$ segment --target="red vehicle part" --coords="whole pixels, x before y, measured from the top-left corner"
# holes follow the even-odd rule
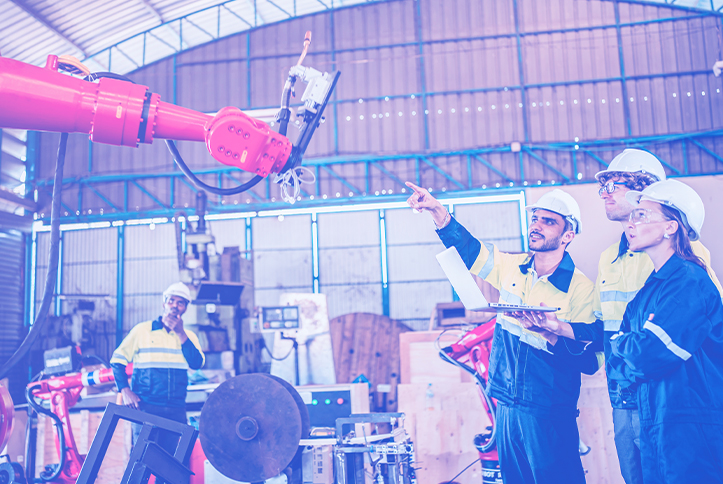
[[[214,116],[160,101],[160,95],[150,92],[148,87],[121,80],[102,78],[97,83],[88,81],[58,72],[58,56],[50,55],[44,68],[0,56],[0,128],[9,128],[72,133],[88,133],[92,141],[106,144],[136,147],[141,143],[152,143],[154,138],[205,142],[210,155],[219,162],[262,176],[278,172],[283,168],[291,153],[291,142],[285,137],[273,131],[264,123],[250,117],[235,107],[225,107]]]
[[[79,453],[75,441],[70,423],[69,409],[78,402],[83,387],[115,382],[112,368],[107,368],[85,373],[77,373],[49,378],[41,381],[31,383],[27,386],[30,394],[34,397],[50,401],[51,412],[57,416],[62,423],[65,453],[65,458],[63,468],[58,476],[53,482],[67,484],[75,483],[82,467],[85,456]],[[63,447],[56,434],[56,450],[60,456]],[[127,365],[126,372],[129,376],[132,372],[132,365]]]

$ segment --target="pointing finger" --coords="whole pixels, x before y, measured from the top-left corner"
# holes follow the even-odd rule
[[[416,193],[419,195],[424,195],[426,191],[422,188],[412,183],[407,181],[406,183],[405,181],[405,185],[410,188]]]

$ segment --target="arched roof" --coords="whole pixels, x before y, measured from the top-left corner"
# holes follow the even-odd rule
[[[71,55],[85,62],[92,71],[108,71],[126,73],[182,50],[198,46],[235,33],[300,16],[330,9],[375,2],[367,0],[233,0],[229,1],[209,0],[0,0],[0,55],[34,64],[43,65],[48,54]]]

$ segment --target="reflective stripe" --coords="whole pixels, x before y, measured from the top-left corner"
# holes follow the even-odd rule
[[[673,342],[669,335],[664,330],[664,329],[650,321],[645,321],[647,322],[643,325],[643,329],[647,329],[660,339],[663,344],[674,354],[685,361],[691,357],[691,354]]]
[[[522,327],[499,315],[502,313],[498,313],[498,322],[502,328],[511,334],[518,337],[522,343],[525,343],[537,349],[551,353],[547,348],[547,342],[541,337],[529,332],[523,331]]]
[[[178,369],[182,369],[186,370],[190,368],[187,363],[161,362],[139,362],[134,364],[134,369],[157,368]]]
[[[483,242],[484,246],[488,250],[489,254],[487,260],[482,268],[478,274],[482,279],[486,279],[494,268],[494,245],[487,242]]]
[[[126,364],[130,362],[128,360],[124,355],[120,354],[122,353],[114,352],[111,359],[114,360],[120,360]]]
[[[152,348],[139,348],[137,351],[138,354],[151,353],[155,353],[176,354],[182,354],[182,350],[178,349],[166,348],[156,348],[150,347]]]
[[[617,291],[602,291],[600,294],[600,302],[623,302],[627,303],[633,300],[638,291],[638,290],[629,292]]]
[[[522,298],[519,296],[513,294],[503,288],[500,288],[500,295],[501,303],[514,304],[519,305],[523,303]]]
[[[608,331],[615,332],[619,331],[620,328],[622,323],[622,320],[604,320],[604,331]]]

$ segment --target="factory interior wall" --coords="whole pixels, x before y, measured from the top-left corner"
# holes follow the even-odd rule
[[[329,318],[353,312],[384,313],[379,209],[359,212],[319,214],[319,279],[321,292],[328,295]],[[430,218],[405,209],[384,210],[389,293],[388,297],[389,315],[416,330],[427,330],[430,316],[437,303],[452,301],[452,290],[433,257],[444,248],[436,236]],[[107,322],[99,332],[112,348],[116,313],[117,227],[63,232],[61,293],[64,298],[52,306],[55,316],[73,313],[80,299],[95,300],[95,317]],[[313,292],[311,215],[296,216],[252,218],[255,305],[274,306],[283,292]],[[123,333],[137,323],[156,317],[159,310],[158,294],[179,276],[173,224],[125,226]],[[578,268],[593,281],[596,277],[599,254],[618,240],[623,230],[619,223],[608,221],[594,183],[561,186],[576,198],[581,208],[584,229],[568,248]],[[455,205],[455,215],[476,237],[496,243],[502,250],[516,252],[523,250],[518,204],[513,201],[488,204]],[[723,234],[723,214],[714,208],[723,205],[723,175],[684,178],[703,198],[708,212],[700,240],[712,253],[712,265],[717,274],[723,274],[723,259],[719,256]],[[218,242],[218,248],[237,246],[245,252],[245,219],[209,222],[211,229]],[[47,261],[48,233],[38,233],[35,291],[36,310],[41,299]],[[525,188],[526,204],[534,203],[549,187]]]
[[[452,301],[452,289],[433,256],[444,249],[435,232],[431,219],[426,214],[416,214],[406,207],[397,209],[318,214],[318,276],[320,292],[328,296],[329,318],[355,312],[383,314],[386,300],[388,315],[413,329],[425,330],[437,303]],[[62,231],[60,300],[52,305],[51,315],[60,316],[76,313],[81,300],[95,301],[94,317],[104,320],[102,332],[112,346],[116,326],[119,254],[117,249],[119,226],[99,229]],[[312,215],[304,214],[281,217],[255,217],[251,219],[251,255],[254,267],[254,294],[256,306],[276,306],[282,293],[313,293]],[[124,225],[122,263],[122,333],[127,333],[136,323],[157,317],[161,311],[160,293],[179,276],[173,223]],[[497,244],[504,250],[518,252],[523,250],[519,200],[455,205],[455,214],[472,232]],[[244,254],[246,246],[246,219],[208,221],[220,252],[226,247],[238,247]],[[37,233],[37,261],[34,286],[36,312],[41,299],[47,262],[49,232]],[[388,273],[388,292],[383,289],[383,272]]]

